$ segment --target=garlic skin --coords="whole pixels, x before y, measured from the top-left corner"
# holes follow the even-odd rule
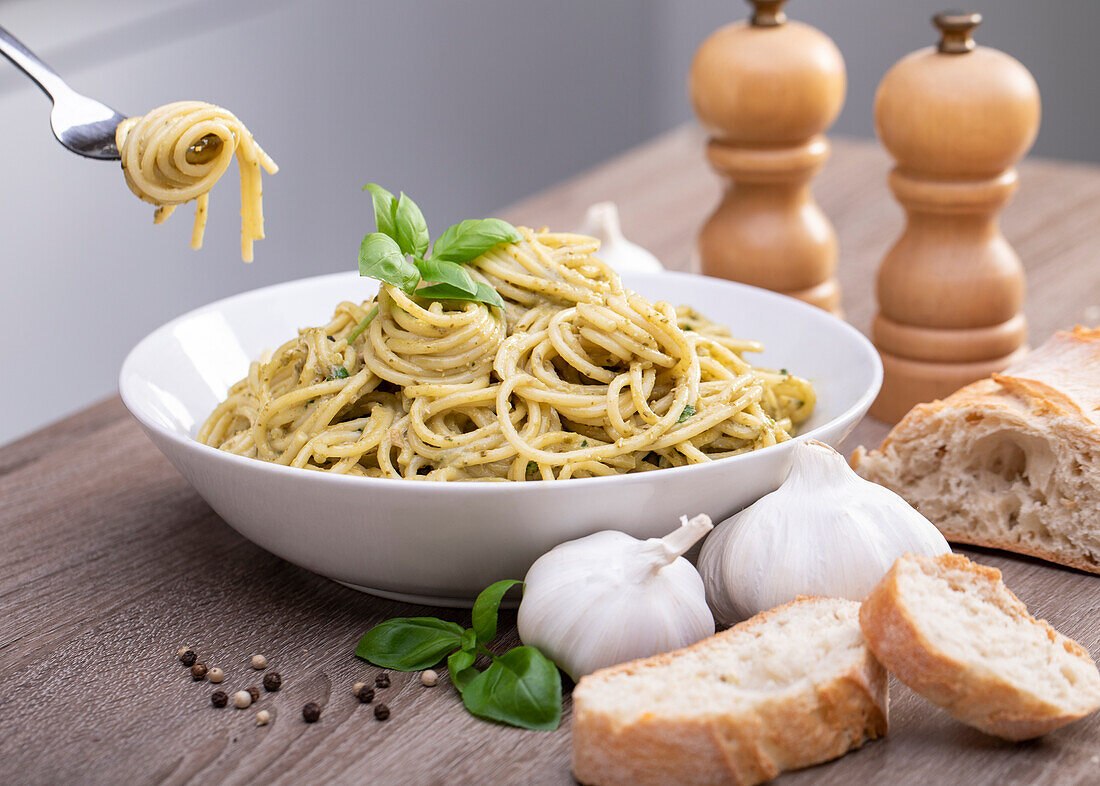
[[[702,580],[693,565],[681,556],[714,527],[708,517],[702,514],[690,520],[681,516],[681,526],[668,536],[642,541],[618,531],[604,531],[559,545],[538,559],[527,573],[517,620],[521,642],[536,647],[575,680],[601,668],[687,646],[715,633],[714,621],[707,604]]]
[[[698,563],[709,603],[719,623],[730,625],[804,595],[831,597],[862,601],[898,558],[908,552],[933,556],[951,551],[946,540],[936,527],[894,492],[859,477],[839,453],[823,443],[808,440],[794,446],[792,467],[781,487],[717,526],[705,543]]]
[[[663,266],[651,252],[625,238],[622,233],[617,205],[613,202],[603,202],[594,204],[589,207],[580,233],[600,240],[601,244],[597,256],[617,272],[630,271],[655,272],[663,270]]]

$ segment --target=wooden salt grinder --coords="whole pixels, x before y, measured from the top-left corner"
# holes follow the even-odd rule
[[[718,173],[731,180],[722,200],[703,227],[697,241],[703,273],[775,290],[840,314],[840,289],[834,276],[838,245],[834,229],[811,196],[809,182],[828,157],[829,145],[822,133],[833,123],[843,104],[847,80],[843,59],[835,44],[818,29],[787,19],[781,8],[787,0],[749,0],[756,9],[750,21],[728,25],[713,33],[698,49],[691,68],[689,90],[695,111],[711,137],[707,149],[708,161]]]
[[[982,19],[977,13],[945,12],[932,18],[943,37],[938,46],[916,51],[899,61],[884,77],[875,98],[876,133],[897,163],[888,183],[907,213],[907,227],[882,262],[877,281],[879,311],[872,325],[872,339],[880,351],[885,371],[884,387],[870,412],[893,424],[915,404],[946,396],[962,386],[1002,370],[1026,353],[1026,322],[1021,312],[1025,279],[1019,258],[1000,232],[997,216],[1017,188],[1015,165],[1031,146],[1038,130],[1040,107],[1038,88],[1029,71],[1014,58],[992,48],[976,47],[971,34]]]

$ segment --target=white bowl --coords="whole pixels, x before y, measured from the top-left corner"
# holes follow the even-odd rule
[[[326,324],[338,301],[368,298],[375,284],[351,272],[300,280],[244,293],[192,311],[155,330],[133,349],[122,366],[119,384],[122,399],[153,442],[229,525],[262,547],[298,565],[376,595],[439,605],[469,605],[480,589],[501,578],[522,578],[533,561],[558,543],[605,529],[618,529],[643,539],[672,531],[680,514],[708,513],[717,523],[777,487],[787,471],[792,441],[703,465],[622,476],[525,483],[442,483],[351,477],[286,467],[219,451],[193,440],[200,425],[263,350],[281,345],[302,326]],[[624,274],[626,285],[651,298],[692,305],[741,337],[763,340],[767,350],[752,362],[789,370],[812,379],[818,393],[817,408],[800,435],[835,445],[846,436],[865,413],[880,388],[883,370],[874,347],[856,329],[816,308],[761,289],[691,274],[663,272]]]

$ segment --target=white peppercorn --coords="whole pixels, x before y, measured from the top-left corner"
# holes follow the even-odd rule
[[[233,700],[234,704],[237,708],[242,709],[249,707],[252,702],[252,697],[248,690],[241,690],[233,694]]]
[[[207,673],[208,680],[212,683],[221,683],[224,679],[225,675],[223,670],[218,667],[212,667]]]
[[[254,669],[261,670],[267,667],[267,658],[261,654],[252,655],[251,661],[251,665]]]
[[[270,721],[271,718],[269,710],[262,710],[257,713],[256,718],[256,726],[262,726],[267,725]]]
[[[421,683],[425,686],[430,687],[435,686],[438,681],[438,673],[430,669],[422,672],[420,676]]]

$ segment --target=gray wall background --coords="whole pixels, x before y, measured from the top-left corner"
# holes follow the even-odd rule
[[[204,302],[270,283],[353,267],[358,241],[370,225],[369,204],[359,190],[370,179],[413,194],[435,228],[483,214],[566,178],[690,118],[684,83],[692,52],[711,30],[746,13],[738,0],[312,0],[0,0],[0,21],[59,70],[77,89],[135,115],[169,101],[193,97],[222,104],[241,116],[282,169],[264,183],[268,238],[256,245],[256,263],[244,266],[238,257],[239,199],[233,174],[214,192],[204,251],[189,251],[190,208],[154,228],[150,208],[128,193],[116,165],[82,160],[59,147],[49,133],[47,100],[26,80],[0,60],[0,171],[0,327],[7,382],[0,387],[0,444],[111,394],[124,353],[153,327]],[[982,0],[973,7],[987,15],[978,40],[1013,53],[1033,71],[1042,91],[1045,115],[1035,154],[1097,161],[1100,4],[1092,0]],[[834,132],[870,137],[873,91],[885,70],[902,54],[935,40],[927,19],[942,3],[922,0],[792,0],[787,11],[833,36],[848,62],[849,98]]]

